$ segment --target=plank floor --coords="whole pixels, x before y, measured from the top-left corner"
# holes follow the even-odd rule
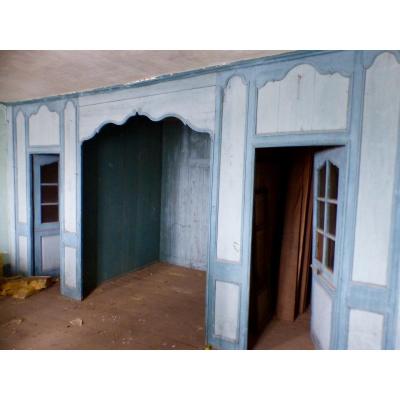
[[[59,285],[55,285],[24,300],[19,300],[8,297],[0,297],[0,349],[203,349],[205,341],[204,322],[206,272],[204,272],[163,263],[156,263],[139,271],[128,273],[103,283],[81,302],[66,298],[59,293]],[[309,322],[310,316],[307,312],[292,323],[274,320],[268,325],[255,344],[254,349],[314,349],[309,334]],[[83,326],[74,326],[69,322],[75,319],[82,319]]]
[[[253,348],[257,350],[311,350],[315,349],[312,341],[310,337],[310,310],[300,316],[293,322],[282,321],[274,319],[269,323],[260,336]]]
[[[8,297],[0,297],[0,349],[203,349],[205,340],[204,325],[205,293],[206,273],[201,271],[161,263],[157,263],[138,271],[129,273],[105,282],[80,303],[60,295],[59,286],[55,285],[24,300],[18,300]],[[69,321],[82,318],[83,326],[72,326]]]

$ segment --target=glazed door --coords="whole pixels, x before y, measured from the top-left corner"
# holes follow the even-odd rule
[[[60,268],[60,235],[59,212],[59,155],[33,155],[33,201],[34,209],[33,213],[34,229],[34,275],[47,275],[58,276]]]
[[[340,280],[341,258],[342,222],[346,169],[346,148],[342,147],[316,153],[314,160],[314,191],[313,224],[312,289],[311,312],[311,334],[317,347],[327,349],[336,347],[336,328],[333,324],[332,316],[335,311],[337,291]]]

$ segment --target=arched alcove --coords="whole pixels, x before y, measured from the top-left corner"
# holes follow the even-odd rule
[[[134,115],[120,125],[110,123],[103,126],[96,135],[82,143],[82,254],[83,290],[85,296],[103,281],[118,275],[139,269],[154,262],[161,261],[192,268],[206,270],[208,255],[210,165],[211,140],[209,134],[199,134],[176,118],[168,118],[155,122],[144,116]]]

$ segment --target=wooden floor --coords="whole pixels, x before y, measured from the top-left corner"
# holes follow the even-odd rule
[[[0,297],[0,349],[203,349],[205,341],[204,322],[206,273],[201,271],[179,267],[162,263],[157,263],[139,271],[126,274],[106,282],[99,287],[81,302],[72,300],[60,295],[59,286],[55,285],[24,300],[18,300],[8,297]],[[308,312],[292,323],[273,320],[267,327],[255,345],[254,349],[314,349],[309,336],[309,316]],[[74,326],[69,322],[75,319],[82,319],[83,326]]]
[[[289,322],[273,319],[268,325],[258,339],[254,347],[255,350],[269,349],[270,350],[311,350],[315,349],[310,337],[310,311],[309,311],[298,317],[294,322]]]
[[[18,300],[8,297],[0,297],[0,349],[203,349],[205,340],[204,325],[205,295],[205,272],[158,263],[139,271],[126,274],[106,282],[99,287],[82,302],[74,301],[60,295],[58,284],[24,300]],[[72,326],[70,321],[78,318],[83,320],[83,326]]]

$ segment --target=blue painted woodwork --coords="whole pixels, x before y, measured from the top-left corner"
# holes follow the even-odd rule
[[[359,308],[385,314],[384,348],[394,348],[397,335],[397,324],[399,304],[400,271],[399,250],[400,224],[399,175],[394,195],[396,200],[393,216],[396,222],[392,233],[391,266],[389,273],[389,283],[387,287],[375,288],[371,285],[351,282],[357,201],[365,74],[366,70],[381,52],[373,51],[296,52],[272,57],[167,76],[141,83],[97,90],[91,93],[117,92],[128,87],[143,87],[167,80],[174,80],[216,72],[217,76],[215,135],[212,139],[212,148],[210,232],[210,246],[208,259],[207,322],[207,342],[221,348],[247,348],[247,319],[248,313],[251,233],[254,160],[254,149],[261,147],[330,146],[344,145],[349,158],[346,175],[343,222],[343,251],[340,257],[341,277],[336,294],[337,307],[333,310],[332,325],[336,327],[332,335],[334,348],[347,348],[349,307]],[[351,84],[348,108],[348,128],[343,132],[307,132],[262,136],[256,136],[257,88],[271,80],[281,80],[293,67],[304,63],[310,64],[322,73],[339,73],[350,78]],[[242,264],[236,265],[218,262],[216,258],[216,211],[218,207],[218,187],[221,138],[222,93],[227,81],[234,75],[239,75],[248,82],[248,103],[244,190],[245,194],[242,233]],[[237,283],[240,287],[241,301],[238,343],[232,343],[213,336],[215,280]],[[28,118],[43,104],[60,114],[60,128],[61,146],[52,148],[27,148],[27,154],[60,152],[61,162],[60,172],[63,171],[63,111],[67,101],[73,101],[79,114],[78,98],[90,93],[76,93],[71,95],[7,104],[12,107],[13,135],[15,139],[15,120],[18,112],[22,111],[25,117],[26,135],[28,135]],[[78,252],[78,284],[75,291],[62,287],[63,294],[81,299],[80,228],[80,201],[77,200],[78,210],[78,229],[76,234],[62,233],[62,243],[75,247]],[[32,221],[21,225],[16,218],[16,234],[28,237],[29,254],[33,254],[31,246]],[[80,148],[78,144],[77,188],[77,198],[80,199],[81,179]],[[397,153],[397,172],[400,168],[400,148]],[[31,188],[29,173],[27,173],[29,192]],[[62,203],[64,188],[62,184],[60,199]],[[32,260],[28,259],[30,272],[33,266]],[[18,256],[18,241],[16,237],[15,245]],[[399,61],[400,52],[393,52]],[[31,212],[31,205],[28,198],[28,207]],[[63,267],[63,257],[61,257],[61,270]],[[28,159],[25,167],[29,170]]]
[[[54,251],[60,254],[58,245],[56,249],[48,248],[43,241],[50,236],[60,238],[60,226],[59,217],[60,213],[59,204],[59,155],[47,155],[37,154],[32,156],[33,180],[33,212],[34,260],[33,271],[34,275],[46,275],[59,276],[60,271],[59,258],[56,265],[52,265],[51,269],[44,269],[43,262],[43,251]],[[51,222],[44,220],[42,213],[43,209],[40,205],[47,201],[51,201],[56,204],[52,207],[57,209],[56,215],[51,215],[51,220],[57,222]],[[50,177],[51,183],[47,182],[43,183],[43,169],[50,165],[56,165],[57,176]],[[50,199],[43,198],[43,189],[47,189],[42,185],[51,185],[50,189],[53,188],[55,192]]]

